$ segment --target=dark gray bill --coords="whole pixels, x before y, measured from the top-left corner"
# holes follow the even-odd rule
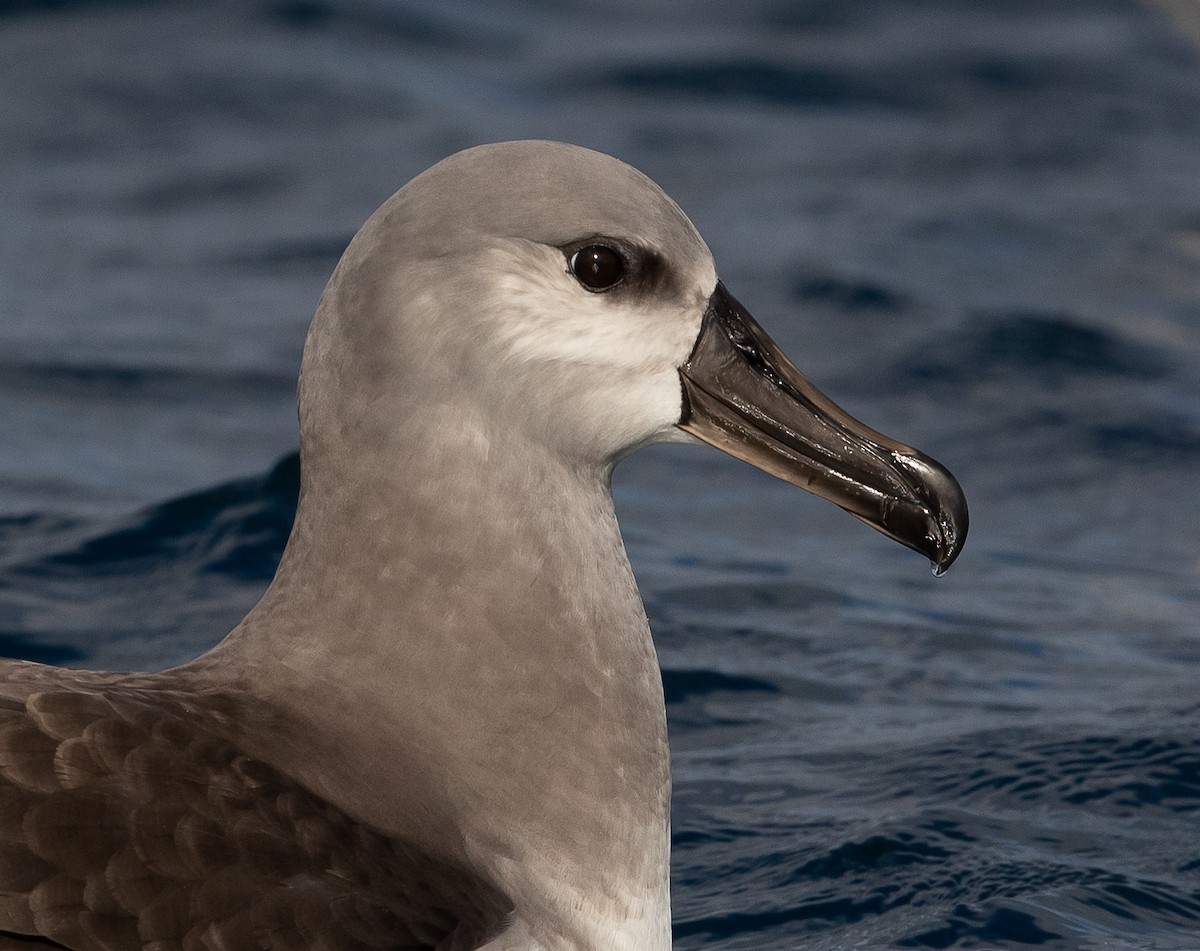
[[[685,401],[679,427],[698,438],[777,477],[826,498],[888,536],[929,557],[939,575],[949,567],[964,546],[968,527],[968,511],[963,491],[950,473],[930,457],[872,430],[838,407],[806,379],[720,282],[709,301],[695,349],[680,371]]]

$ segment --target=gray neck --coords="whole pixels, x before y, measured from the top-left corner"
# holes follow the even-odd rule
[[[570,467],[529,443],[498,446],[464,430],[448,446],[445,427],[409,420],[402,443],[391,439],[369,453],[322,446],[305,456],[300,511],[278,574],[263,600],[215,651],[192,667],[205,677],[236,669],[239,687],[263,699],[312,743],[261,751],[317,792],[379,829],[472,864],[500,880],[519,905],[538,905],[574,936],[540,937],[550,947],[666,948],[669,772],[661,678],[645,615],[620,537],[610,495],[609,470]],[[626,919],[631,939],[577,919]]]

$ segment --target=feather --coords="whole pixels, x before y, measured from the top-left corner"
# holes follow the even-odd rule
[[[77,951],[365,951],[372,949],[437,949],[468,935],[489,933],[510,909],[507,901],[475,876],[361,824],[237,746],[233,700],[213,695],[194,695],[143,676],[126,680],[83,673],[4,664],[10,675],[0,694],[0,951],[62,949]]]

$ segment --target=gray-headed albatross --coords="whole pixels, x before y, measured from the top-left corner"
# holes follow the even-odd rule
[[[669,766],[663,692],[650,630],[615,520],[609,477],[620,458],[649,442],[702,440],[827,499],[946,569],[967,535],[967,505],[954,479],[929,457],[864,427],[815,390],[719,281],[708,248],[680,208],[639,171],[595,151],[549,142],[504,142],[451,155],[401,188],[358,231],[330,279],[307,337],[299,389],[302,470],[298,515],[276,576],[262,599],[216,649],[176,670],[128,676],[3,661],[0,679],[0,948],[87,951],[348,951],[383,948],[452,951],[662,951],[669,948]]]

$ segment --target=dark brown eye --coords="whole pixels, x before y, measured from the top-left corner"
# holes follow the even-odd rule
[[[582,285],[592,291],[603,291],[615,286],[623,279],[625,272],[624,262],[619,254],[611,248],[599,244],[579,249],[570,259],[569,266],[571,271]]]

